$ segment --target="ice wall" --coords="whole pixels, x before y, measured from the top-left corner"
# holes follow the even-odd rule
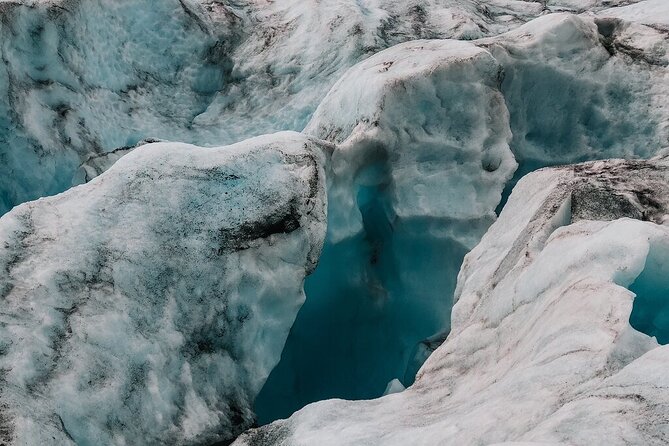
[[[403,391],[367,401],[326,400],[311,404],[284,420],[246,432],[233,444],[262,446],[276,444],[306,445],[507,444],[605,444],[614,445],[639,444],[660,445],[666,442],[669,346],[661,345],[666,332],[657,330],[664,322],[662,311],[649,318],[634,313],[649,303],[667,305],[665,261],[669,252],[669,230],[665,224],[669,209],[669,167],[666,159],[651,161],[612,160],[539,170],[521,179],[500,216],[465,260],[458,279],[451,332],[445,342],[432,354],[418,374],[415,384]],[[641,330],[641,324],[651,324],[654,331]]]
[[[488,52],[470,43],[454,41],[416,41],[381,52],[350,70],[333,88],[318,109],[305,132],[337,142],[329,172],[328,234],[321,261],[305,287],[308,299],[292,329],[279,366],[274,370],[256,403],[260,422],[285,416],[309,402],[334,397],[357,399],[379,396],[394,377],[403,380],[417,342],[448,326],[456,275],[463,257],[494,220],[494,211],[506,182],[510,179],[516,165],[508,144],[511,137],[504,100],[499,90],[501,67]]]

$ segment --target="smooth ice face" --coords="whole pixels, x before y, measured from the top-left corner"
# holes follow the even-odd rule
[[[252,401],[280,356],[287,334],[304,299],[303,280],[316,265],[325,235],[325,186],[322,166],[330,148],[297,133],[284,133],[260,137],[227,147],[207,149],[178,143],[156,143],[142,146],[121,159],[106,174],[57,196],[23,204],[0,219],[0,295],[3,301],[0,335],[2,380],[2,440],[6,444],[199,444],[230,440],[253,423]]]
[[[659,328],[662,320],[636,317],[635,312],[650,294],[654,303],[669,303],[669,295],[657,292],[664,285],[665,261],[669,253],[669,228],[664,224],[669,213],[669,165],[666,159],[651,161],[606,161],[541,170],[520,180],[502,213],[477,246],[466,257],[459,277],[450,335],[422,367],[412,388],[369,401],[329,400],[311,404],[288,418],[243,434],[234,445],[294,444],[307,445],[506,444],[598,444],[603,437],[610,445],[662,444],[666,428],[666,408],[669,403],[669,376],[666,372],[669,346],[662,346],[636,325],[641,319]]]

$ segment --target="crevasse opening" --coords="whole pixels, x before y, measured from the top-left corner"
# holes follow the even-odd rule
[[[659,344],[669,344],[669,286],[666,281],[669,276],[669,252],[651,249],[644,270],[628,288],[636,294],[630,316],[630,324],[634,329],[656,338]]]
[[[389,180],[381,175],[356,189],[357,206],[363,218],[364,232],[335,244],[327,242],[318,269],[306,282],[307,299],[297,318],[283,352],[282,360],[272,373],[256,401],[255,409],[260,424],[288,416],[308,403],[329,398],[363,399],[381,396],[388,382],[396,378],[409,386],[423,361],[448,332],[453,293],[459,268],[467,249],[443,232],[465,234],[469,230],[457,222],[436,218],[403,220],[394,215],[388,202]],[[535,54],[520,52],[511,44],[488,47],[491,53],[505,70],[499,88],[509,113],[510,147],[519,165],[512,179],[506,183],[497,212],[504,206],[513,187],[523,175],[543,167],[616,156],[630,157],[649,156],[649,148],[659,146],[658,118],[647,96],[639,94],[639,85],[629,83],[627,70],[615,65],[584,71],[575,69],[569,52],[540,51]],[[405,127],[414,122],[403,114],[405,109],[412,109],[417,116],[448,123],[447,135],[464,133],[470,141],[476,121],[457,121],[464,115],[435,108],[425,112],[415,90],[410,99],[421,106],[408,107],[409,99],[398,95],[399,114],[391,117]],[[565,19],[554,25],[556,36],[582,36],[584,31],[575,20]],[[588,45],[574,47],[573,52],[604,60],[608,57],[602,49],[583,36]],[[460,87],[451,92],[447,81],[440,97],[463,99],[465,90]],[[605,83],[597,70],[603,70],[608,74]],[[419,152],[425,148],[417,143],[412,151]],[[442,188],[438,193],[431,192],[429,198],[448,191]],[[551,42],[543,42],[542,49],[551,48]],[[338,222],[330,220],[329,227]]]
[[[404,220],[393,214],[389,201],[390,183],[383,166],[369,166],[367,177],[372,179],[357,188],[356,204],[362,216],[363,231],[339,242],[326,241],[318,267],[305,283],[306,300],[293,326],[283,351],[281,361],[272,372],[255,402],[255,409],[260,425],[289,416],[309,403],[331,398],[366,399],[382,396],[390,380],[399,379],[403,385],[411,385],[418,367],[413,360],[420,342],[436,332],[447,330],[456,278],[467,248],[443,232],[444,219],[415,218]],[[337,214],[330,208],[329,217]],[[336,224],[329,218],[329,225]]]

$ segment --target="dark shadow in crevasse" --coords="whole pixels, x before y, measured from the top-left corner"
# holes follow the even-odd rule
[[[643,271],[630,286],[629,289],[636,294],[630,318],[630,323],[633,328],[650,336],[656,337],[659,344],[669,344],[669,253],[652,247],[650,251]]]

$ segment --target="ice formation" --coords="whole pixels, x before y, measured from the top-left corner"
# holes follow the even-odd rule
[[[315,267],[325,235],[325,186],[322,165],[331,148],[294,132],[255,138],[229,147],[208,149],[177,143],[146,144],[118,161],[110,170],[92,181],[56,196],[20,205],[0,219],[0,293],[3,303],[0,331],[2,381],[0,434],[3,444],[19,445],[74,444],[202,444],[231,439],[253,423],[252,401],[278,360],[288,331],[304,299],[303,278]]]
[[[301,130],[333,83],[353,64],[392,45],[420,38],[475,39],[504,32],[538,16],[558,10],[598,10],[630,1],[594,0],[586,1],[444,0],[402,1],[340,0],[333,2],[295,0],[267,1],[173,0],[124,0],[111,2],[102,0],[0,0],[0,55],[4,69],[0,71],[0,97],[6,98],[0,106],[0,215],[21,202],[66,190],[78,165],[88,158],[152,137],[215,146],[278,130]]]
[[[503,189],[516,167],[508,142],[511,138],[505,103],[499,90],[501,67],[488,52],[470,43],[432,40],[404,44],[379,53],[349,71],[331,90],[304,131],[337,143],[328,172],[328,236],[319,267],[306,283],[307,300],[292,331],[281,361],[256,403],[261,421],[287,415],[311,401],[332,397],[367,398],[382,395],[386,384],[394,378],[404,378],[406,366],[417,343],[448,325],[451,303],[445,296],[452,295],[457,273],[464,254],[475,245],[492,221]]]
[[[663,224],[669,211],[669,161],[662,159],[653,161],[604,161],[542,170],[524,177],[514,190],[506,207],[477,247],[467,255],[458,279],[451,333],[420,370],[415,385],[401,392],[370,401],[329,400],[311,404],[291,417],[243,434],[234,445],[297,445],[576,444],[647,445],[667,444],[669,377],[665,371],[669,355],[669,346],[660,346],[669,340],[669,287],[666,282],[669,254],[669,228]]]
[[[345,70],[362,59],[392,45],[417,38],[475,38],[502,31],[542,12],[537,2],[521,17],[505,14],[508,8],[499,5],[492,12],[472,0],[380,1],[339,0],[334,2],[296,0],[266,1],[162,0],[85,0],[1,0],[0,5],[0,57],[3,66],[0,75],[0,125],[0,215],[21,202],[66,190],[79,164],[88,158],[149,138],[184,141],[207,146],[215,146],[278,130],[301,130],[330,87]]]
[[[0,439],[11,444],[199,444],[230,441],[249,425],[287,417],[308,403],[334,397],[375,401],[320,401],[283,420],[247,433],[236,444],[459,444],[513,442],[667,444],[667,380],[661,372],[669,336],[669,307],[665,303],[669,235],[665,227],[668,158],[645,161],[669,145],[669,19],[666,0],[340,0],[327,2],[315,0],[0,0],[0,216],[0,295],[5,302],[0,329]],[[631,159],[548,169],[523,177],[538,168],[612,157]],[[258,137],[227,147],[221,145],[280,130],[302,131]],[[63,194],[19,205],[82,184]]]

